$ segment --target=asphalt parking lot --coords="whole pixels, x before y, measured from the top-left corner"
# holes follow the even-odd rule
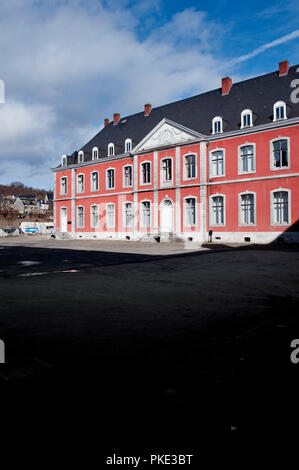
[[[73,442],[88,440],[92,450],[105,454],[109,449],[160,448],[192,450],[200,455],[212,447],[220,449],[232,460],[237,454],[237,450],[257,452],[265,434],[270,435],[272,447],[281,435],[293,434],[297,416],[297,399],[299,366],[290,362],[290,340],[299,337],[298,301],[299,251],[297,246],[239,247],[223,246],[189,247],[171,244],[136,244],[131,242],[67,241],[29,237],[0,240],[0,283],[1,299],[0,338],[6,342],[6,364],[0,364],[0,381],[2,396],[23,417],[17,431],[26,439],[25,430],[29,420],[35,424],[34,440],[53,446],[65,436]],[[104,432],[99,450],[97,444],[100,430]],[[90,422],[98,422],[98,431],[94,432]]]

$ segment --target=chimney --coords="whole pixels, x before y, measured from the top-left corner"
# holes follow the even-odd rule
[[[150,114],[152,107],[152,105],[150,104],[145,104],[144,107],[144,116],[148,116]]]
[[[118,124],[118,123],[120,119],[120,114],[118,113],[114,113],[113,116],[113,121],[114,125]]]
[[[109,123],[109,119],[107,118],[105,118],[104,121],[104,127],[106,127]]]
[[[222,78],[222,95],[226,95],[229,94],[232,84],[232,79],[229,77],[226,77]]]
[[[279,62],[279,77],[284,76],[288,74],[289,67],[289,63],[288,60],[283,61]]]

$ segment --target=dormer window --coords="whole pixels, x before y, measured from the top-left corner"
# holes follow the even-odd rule
[[[275,103],[273,107],[273,121],[275,121],[285,119],[287,118],[286,113],[286,106],[285,102],[281,101],[279,101]]]
[[[132,140],[130,139],[126,139],[125,142],[125,151],[126,153],[131,152],[132,148]]]
[[[62,166],[67,166],[67,157],[68,156],[64,155],[62,157]]]
[[[113,156],[115,154],[114,145],[115,144],[111,143],[108,145],[108,156]]]
[[[249,127],[253,125],[252,112],[250,109],[246,109],[242,111],[241,116],[241,128]]]
[[[84,162],[84,153],[83,151],[79,151],[78,156],[78,163],[80,163]]]
[[[214,134],[223,132],[222,118],[218,116],[217,116],[213,118],[212,125],[212,133]]]
[[[95,160],[93,159],[97,159],[99,158],[99,154],[97,146],[96,148],[95,146],[92,150],[92,159]]]

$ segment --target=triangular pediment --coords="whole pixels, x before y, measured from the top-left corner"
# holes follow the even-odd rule
[[[195,139],[204,138],[202,134],[187,128],[179,124],[164,118],[150,133],[146,135],[144,139],[133,149],[133,153],[136,152],[148,150],[161,147],[171,146],[195,140]]]

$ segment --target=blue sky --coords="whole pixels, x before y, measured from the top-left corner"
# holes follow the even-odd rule
[[[112,118],[114,111],[124,115],[141,111],[146,101],[156,106],[218,87],[222,76],[229,75],[236,81],[277,70],[279,60],[288,59],[291,64],[299,64],[299,4],[297,0],[236,2],[221,0],[211,2],[167,0],[117,0],[1,0],[0,31],[0,79],[4,80],[6,88],[6,102],[0,105],[0,184],[18,180],[34,186],[50,188],[53,184],[50,168],[57,165],[62,153],[70,153],[79,148],[101,129],[105,117]]]

